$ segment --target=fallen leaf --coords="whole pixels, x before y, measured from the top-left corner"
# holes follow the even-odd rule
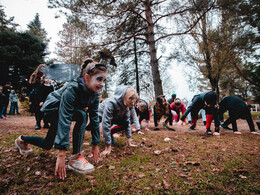
[[[165,138],[164,141],[167,142],[171,140],[170,138]]]
[[[239,177],[243,179],[247,179],[247,177],[242,175],[239,175]]]
[[[93,179],[94,180],[89,180],[90,184],[93,186],[97,186],[98,185],[97,181]]]
[[[36,175],[38,176],[42,173],[40,171],[36,171],[35,174]]]
[[[137,176],[140,178],[142,178],[146,176],[144,173],[142,173]]]
[[[164,189],[168,190],[169,188],[170,190],[170,184],[168,183],[164,180],[163,179],[163,183],[162,181]]]
[[[105,165],[101,165],[96,168],[99,169],[103,167]]]
[[[248,173],[248,170],[246,169],[234,169],[234,172],[241,173]]]
[[[156,150],[155,149],[154,154],[159,155],[162,153],[160,150]]]
[[[94,178],[94,176],[90,175],[86,175],[86,178],[89,180],[93,180]]]
[[[113,165],[109,166],[110,171],[111,170],[114,170],[115,168],[115,166],[111,166]]]
[[[179,176],[183,178],[187,178],[187,175],[183,173],[180,173]]]

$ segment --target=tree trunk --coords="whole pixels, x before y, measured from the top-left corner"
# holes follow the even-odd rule
[[[135,61],[136,71],[135,69],[136,73],[136,89],[138,94],[140,95],[139,79],[138,68],[138,62],[137,53],[136,42],[136,38],[134,35],[134,49],[135,57]]]
[[[217,102],[219,99],[219,85],[218,87],[219,80],[218,79],[214,79],[210,78],[210,82],[211,86],[213,92],[214,90],[217,94]]]
[[[155,45],[154,30],[154,25],[152,19],[152,15],[151,6],[150,8],[151,3],[150,0],[147,0],[145,3],[145,10],[146,20],[148,24],[147,29],[147,39],[149,46],[149,51],[151,60],[151,64],[153,80],[155,94],[155,98],[156,97],[160,95],[163,95],[162,82],[160,78],[159,67],[157,56],[157,53]]]

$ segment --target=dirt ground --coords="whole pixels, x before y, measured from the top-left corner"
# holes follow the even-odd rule
[[[1,119],[0,122],[0,135],[6,133],[12,133],[16,132],[17,133],[22,132],[20,133],[29,132],[34,132],[35,124],[35,117],[31,115],[30,117],[28,113],[22,111],[20,115],[10,115],[5,119]],[[172,128],[176,129],[175,133],[177,134],[186,133],[205,134],[205,127],[201,119],[199,119],[197,123],[197,125],[196,130],[193,131],[189,130],[190,124],[185,124],[184,126],[180,126],[176,124],[173,124]],[[246,120],[242,120],[240,118],[237,122],[238,129],[242,134],[246,133],[250,133],[250,130]],[[169,134],[169,132],[165,128],[160,125],[160,131],[153,131],[154,127],[153,121],[152,118],[149,124],[149,129],[155,133],[160,133],[160,134],[164,133]],[[221,134],[232,133],[232,131],[221,129],[220,132]],[[259,130],[257,126],[256,121],[254,121],[254,123],[256,131],[258,131]],[[212,122],[211,129],[214,130],[214,122]],[[47,129],[42,128],[41,131],[46,131],[47,133]],[[233,127],[230,124],[229,127]],[[43,127],[43,123],[42,121],[42,125]],[[161,123],[163,120],[162,118]]]

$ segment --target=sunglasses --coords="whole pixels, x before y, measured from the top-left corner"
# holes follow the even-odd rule
[[[96,68],[100,70],[104,70],[100,67],[105,67],[103,68],[107,69],[107,66],[103,64],[96,64],[90,68],[87,72],[87,74],[88,74],[94,70],[94,68]]]

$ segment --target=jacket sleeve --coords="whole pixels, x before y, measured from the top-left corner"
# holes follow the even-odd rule
[[[196,105],[199,101],[199,97],[197,96],[196,96],[188,107],[184,113],[181,118],[182,121],[184,121],[187,116]]]
[[[107,102],[103,108],[104,110],[103,109],[102,122],[102,130],[105,144],[107,145],[111,145],[112,144],[111,135],[111,126],[113,117],[113,113],[114,109],[113,104],[111,102]]]
[[[133,120],[133,122],[135,126],[136,129],[139,130],[140,130],[140,126],[138,118],[136,112],[134,108],[133,108],[131,109],[130,110],[130,114]]]
[[[96,97],[93,104],[92,105],[89,110],[90,124],[92,124],[91,129],[92,139],[91,143],[94,145],[95,145],[99,144],[100,140],[100,134],[99,121],[100,123],[98,113],[99,98],[97,95]]]
[[[72,118],[75,105],[76,96],[76,92],[74,88],[72,87],[68,87],[64,92],[62,95],[60,104],[59,108],[59,112],[58,127],[56,136],[55,140],[55,144],[54,147],[58,149],[64,150],[68,150],[69,148],[69,136]]]
[[[132,137],[131,124],[131,113],[129,109],[126,113],[126,119],[128,122],[128,124],[125,131],[126,135],[127,139],[128,138]]]

